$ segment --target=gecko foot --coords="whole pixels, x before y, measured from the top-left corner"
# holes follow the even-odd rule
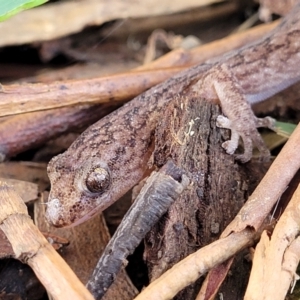
[[[239,136],[238,132],[233,128],[231,120],[226,117],[222,115],[218,115],[216,123],[217,127],[230,129],[231,131],[231,139],[226,141],[222,143],[222,147],[225,149],[227,154],[233,155],[238,146]]]
[[[250,160],[252,156],[253,144],[259,149],[260,155],[262,161],[269,161],[270,157],[270,152],[266,146],[260,135],[256,129],[256,127],[267,127],[271,129],[274,129],[275,120],[269,117],[258,119],[260,118],[255,118],[255,128],[242,128],[240,127],[236,128],[234,122],[224,116],[220,115],[217,119],[217,126],[222,128],[226,128],[231,130],[231,139],[224,142],[222,146],[228,154],[233,155],[238,146],[239,136],[242,140],[244,145],[244,153],[235,155],[235,159],[240,161],[244,163]]]

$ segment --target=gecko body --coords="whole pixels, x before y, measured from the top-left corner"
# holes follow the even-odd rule
[[[48,173],[51,183],[51,189],[47,206],[46,216],[49,222],[58,227],[74,225],[81,223],[108,207],[132,187],[140,181],[147,168],[147,163],[153,151],[153,136],[159,119],[163,117],[164,109],[168,103],[187,88],[191,88],[197,96],[221,105],[223,112],[229,120],[233,138],[222,145],[228,153],[233,153],[237,146],[237,138],[241,137],[244,144],[245,152],[237,157],[242,161],[247,161],[251,158],[253,145],[257,146],[263,156],[268,156],[269,153],[257,131],[257,127],[262,126],[272,127],[273,123],[271,118],[259,119],[254,116],[250,105],[262,100],[291,85],[300,79],[300,2],[277,28],[262,40],[220,57],[194,67],[175,76],[162,84],[155,86],[88,128],[70,147],[66,152],[55,157],[49,162]]]

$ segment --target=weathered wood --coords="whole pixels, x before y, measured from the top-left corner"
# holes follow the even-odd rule
[[[226,131],[216,128],[216,119],[220,112],[219,108],[201,99],[196,99],[192,92],[187,90],[185,94],[178,96],[166,111],[156,134],[156,150],[154,156],[154,162],[158,165],[164,164],[166,160],[170,158],[189,175],[192,184],[170,208],[168,212],[147,236],[145,254],[150,273],[151,282],[157,278],[174,264],[203,246],[208,244],[217,239],[224,228],[236,214],[245,201],[248,191],[248,179],[239,164],[235,162],[233,157],[227,155],[221,147],[222,134]],[[246,277],[235,272],[222,290],[226,299],[233,295],[229,293],[234,282],[234,292],[236,296],[244,290]],[[194,299],[197,294],[200,284],[200,280],[178,294],[175,299]]]

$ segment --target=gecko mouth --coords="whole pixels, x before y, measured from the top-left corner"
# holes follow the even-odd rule
[[[83,214],[82,216],[83,212],[77,212],[77,214],[73,212],[71,213],[69,209],[69,213],[70,212],[68,216],[64,216],[66,213],[66,207],[63,207],[60,200],[58,198],[55,198],[51,199],[46,203],[47,207],[46,214],[45,216],[48,222],[52,225],[59,228],[68,228],[76,226],[90,219],[103,210],[104,208],[100,206],[96,207],[88,212],[84,212],[84,216]]]
[[[99,210],[96,208],[94,208],[94,209],[90,211],[90,212],[86,214],[82,217],[79,218],[73,222],[69,224],[65,225],[61,226],[65,228],[70,228],[76,226],[85,222],[89,220],[93,217],[98,214]]]

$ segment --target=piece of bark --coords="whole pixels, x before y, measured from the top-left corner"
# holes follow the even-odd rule
[[[223,130],[216,128],[215,121],[220,112],[219,108],[205,101],[199,100],[192,91],[188,90],[171,103],[158,127],[156,134],[156,149],[154,155],[154,162],[159,166],[165,163],[166,159],[170,157],[186,172],[193,184],[170,208],[168,212],[153,229],[146,239],[145,257],[150,271],[150,277],[152,281],[183,258],[218,238],[223,229],[235,215],[246,199],[248,191],[248,178],[242,171],[242,167],[236,163],[232,157],[226,154],[220,145]],[[235,286],[235,295],[242,294],[245,287],[246,276],[237,275],[232,277],[222,289],[225,298],[231,296],[231,286]],[[198,291],[201,281],[197,282],[178,294],[174,299],[194,299]],[[241,256],[237,261],[242,264]]]
[[[245,247],[251,245],[255,237],[259,236],[260,233],[250,228],[246,228],[239,232],[233,232],[228,235],[222,234],[223,237],[219,240],[199,250],[185,259],[181,261],[155,281],[139,295],[136,299],[170,299],[182,288],[193,282],[211,268],[223,262]],[[281,162],[282,172],[286,177],[290,174],[285,174],[284,169],[290,166],[291,162],[297,166],[299,161],[298,156],[298,149],[297,144],[299,143],[296,137],[300,135],[296,130],[295,135],[286,145],[286,150],[278,155],[283,157],[277,160]],[[267,172],[274,176],[268,176],[270,181],[278,183],[276,179],[277,172],[273,172],[272,168]],[[263,180],[257,189],[265,190],[269,184],[264,185],[267,181]],[[251,215],[255,215],[257,211],[253,211],[248,213]],[[287,178],[282,178],[285,183]],[[234,295],[229,298],[231,299],[236,296]],[[276,194],[273,199],[277,199]]]
[[[187,186],[190,182],[180,168],[175,166],[172,161],[168,161],[158,172],[153,172],[147,180],[133,204],[125,215],[120,225],[105,249],[105,250],[97,264],[90,279],[86,285],[96,299],[101,299],[113,281],[117,274],[126,263],[127,256],[132,253],[151,228],[167,210],[172,202],[173,203]]]
[[[61,249],[61,255],[83,283],[87,282],[97,262],[110,238],[110,236],[104,219],[101,213],[92,219],[78,226],[71,228],[56,228],[49,225],[45,219],[45,211],[46,207],[43,203],[44,201],[35,203],[34,211],[35,221],[39,228],[44,232],[50,232],[53,234],[63,237],[69,241],[69,245]],[[104,299],[109,300],[119,299],[130,300],[137,294],[137,291],[132,284],[125,271],[123,270],[116,277],[115,281],[108,293],[106,294]],[[47,197],[47,193],[43,193],[43,199]]]
[[[91,295],[63,260],[34,225],[27,213],[27,209],[22,199],[9,187],[2,183],[0,190],[1,207],[0,216],[0,228],[5,234],[12,246],[14,253],[14,257],[28,264],[33,270],[42,283],[54,299],[93,299]]]
[[[38,198],[38,188],[37,184],[26,181],[16,180],[17,179],[4,178],[0,176],[0,182],[5,182],[7,186],[9,186],[13,188],[20,196],[25,203],[35,200]]]
[[[0,159],[1,161],[14,156],[29,149],[39,146],[65,132],[85,127],[95,122],[113,110],[116,106],[98,105],[80,105],[73,107],[68,107],[34,112],[13,116],[0,123]]]
[[[4,162],[0,164],[0,177],[10,178],[13,179],[31,182],[38,184],[39,192],[44,191],[46,187],[49,187],[49,180],[47,174],[46,167],[47,169],[47,163],[27,162]]]

